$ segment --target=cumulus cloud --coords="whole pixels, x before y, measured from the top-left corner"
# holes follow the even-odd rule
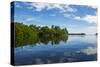
[[[41,11],[46,8],[47,10],[54,9],[59,9],[61,13],[62,12],[74,12],[78,10],[74,8],[72,8],[68,5],[59,4],[49,3],[31,3],[29,8],[35,7],[36,9],[36,11]]]
[[[80,20],[85,21],[89,23],[97,23],[97,15],[87,15],[83,17],[77,16],[74,17],[75,20]]]
[[[82,19],[78,16],[77,16],[75,17],[74,18],[74,19],[79,20],[80,20]]]
[[[89,5],[87,6],[90,8],[97,9],[97,6],[93,5],[95,6]]]
[[[83,19],[79,16],[74,16],[73,18],[76,20],[81,20]]]
[[[34,7],[36,8],[36,11],[40,11],[44,9],[47,4],[41,3],[31,3],[30,6],[31,8]]]
[[[97,6],[91,6],[91,8],[97,9]]]
[[[72,12],[76,12],[78,10],[75,8],[73,8],[68,5],[66,5],[65,7],[64,5],[65,11],[66,12],[67,11]]]
[[[86,49],[82,50],[82,52],[88,55],[92,55],[97,53],[97,48],[89,47]]]
[[[97,23],[97,16],[87,15],[84,17],[83,16],[83,20],[84,20],[90,23]]]
[[[48,4],[47,7],[48,10],[52,9],[57,8],[61,10],[63,10],[63,5],[59,4]]]

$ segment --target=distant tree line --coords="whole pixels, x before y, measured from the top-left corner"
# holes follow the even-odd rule
[[[87,35],[84,33],[69,33],[69,35]]]
[[[22,23],[14,22],[14,25],[15,29],[14,27],[15,41],[15,46],[26,44],[31,43],[41,42],[45,40],[45,43],[47,41],[48,42],[50,40],[54,40],[55,41],[56,39],[56,42],[58,38],[61,39],[65,38],[63,37],[68,37],[68,30],[65,28],[63,28],[63,29],[58,26],[53,25],[50,27],[46,26],[42,26],[41,28],[41,26],[31,25],[26,25]],[[66,39],[67,38],[63,39],[66,40]]]

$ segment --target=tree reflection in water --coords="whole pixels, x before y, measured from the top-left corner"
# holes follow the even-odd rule
[[[67,42],[68,38],[68,36],[57,36],[51,37],[53,36],[49,37],[39,37],[33,40],[29,38],[21,40],[15,39],[15,47],[14,45],[15,49],[17,47],[21,47],[27,45],[37,46],[35,45],[37,44],[41,44],[41,43],[45,45],[49,45],[48,44],[50,41],[52,45],[59,45],[60,42]]]

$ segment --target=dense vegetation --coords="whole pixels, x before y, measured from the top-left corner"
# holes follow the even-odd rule
[[[66,41],[68,38],[68,32],[66,28],[61,29],[59,26],[55,26],[53,25],[49,28],[48,26],[44,26],[42,27],[34,25],[24,25],[26,24],[16,22],[15,24],[14,22],[14,28],[15,26],[14,30],[15,29],[14,33],[15,31],[15,41],[14,39],[15,42],[14,47],[22,46],[26,44],[31,44],[42,43],[47,44],[50,40],[52,44],[58,44],[59,42],[59,41],[63,40],[61,41]]]

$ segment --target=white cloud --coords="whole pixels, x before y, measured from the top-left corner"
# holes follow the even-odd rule
[[[28,17],[24,20],[27,22],[37,21],[37,19],[33,17]],[[39,20],[38,19],[38,21],[39,21]]]
[[[56,16],[56,14],[51,14],[51,16]]]
[[[96,9],[98,7],[96,6],[88,5],[89,9],[90,8]]]
[[[48,4],[47,7],[48,10],[51,9],[57,8],[61,10],[63,10],[63,5],[59,4]]]
[[[63,16],[67,18],[71,17],[71,15],[69,14],[63,14]]]
[[[77,16],[75,16],[74,19],[79,20],[85,21],[89,23],[96,23],[97,25],[97,15],[93,16],[95,15],[87,15],[83,17]]]
[[[92,6],[90,7],[96,9],[98,7],[96,6]]]
[[[60,12],[73,12],[78,11],[74,8],[72,8],[68,5],[59,4],[49,3],[31,3],[30,6],[31,8],[34,7],[36,8],[36,11],[41,11],[46,8],[47,10],[54,9],[55,9],[55,8],[60,10]]]
[[[77,9],[69,7],[69,5],[67,5],[63,8],[65,8],[65,11],[74,12],[78,11],[77,10]]]
[[[84,20],[90,23],[97,23],[97,16],[87,15],[84,17],[83,16],[83,20]]]
[[[26,21],[32,21],[34,19],[32,18],[27,18]]]
[[[73,14],[63,13],[63,16],[66,18],[72,18],[76,16]]]
[[[88,48],[81,51],[82,52],[88,55],[92,55],[97,53],[97,48],[89,47]]]
[[[78,20],[82,19],[78,16],[74,17],[74,19]]]
[[[45,8],[47,4],[41,3],[31,3],[31,5],[30,3],[31,7],[35,7],[36,9],[36,11],[40,11],[44,9]]]

